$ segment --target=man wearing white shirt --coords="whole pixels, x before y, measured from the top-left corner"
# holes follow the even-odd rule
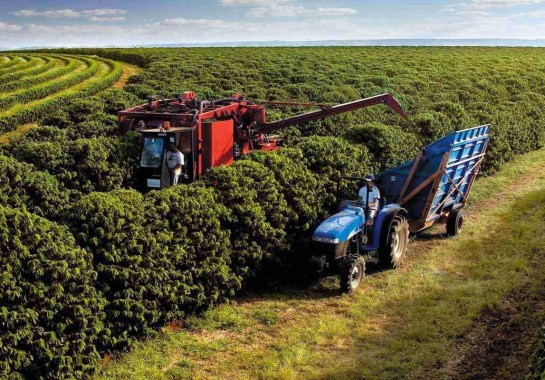
[[[364,177],[366,183],[359,191],[358,195],[359,197],[359,201],[364,209],[365,211],[368,205],[369,209],[369,215],[367,215],[367,224],[372,224],[375,217],[378,211],[379,204],[380,198],[380,192],[378,188],[374,185],[375,179],[373,175],[368,175]]]
[[[182,169],[184,165],[184,156],[177,148],[174,144],[170,144],[167,152],[166,157],[167,165],[171,175],[171,185],[176,185],[182,173]]]

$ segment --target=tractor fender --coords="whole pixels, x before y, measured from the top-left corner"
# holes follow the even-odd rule
[[[390,238],[389,232],[391,228],[394,218],[399,214],[407,217],[408,214],[406,210],[400,206],[396,204],[392,204],[383,208],[377,217],[374,223],[373,236],[373,250],[377,249],[381,246],[385,246]]]

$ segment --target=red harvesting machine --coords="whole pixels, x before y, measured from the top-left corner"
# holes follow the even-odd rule
[[[169,144],[175,144],[184,155],[185,160],[183,182],[190,182],[202,176],[209,167],[232,164],[234,160],[255,150],[277,150],[282,144],[282,139],[278,136],[270,134],[281,129],[383,103],[402,116],[406,116],[400,105],[391,94],[384,94],[343,104],[332,106],[287,102],[267,102],[256,104],[238,94],[230,98],[215,100],[198,100],[194,92],[187,92],[174,99],[157,100],[119,112],[120,132],[124,134],[130,131],[139,131],[142,135],[142,150],[140,164],[142,185],[144,189],[163,188],[171,186],[171,179],[165,158]],[[265,104],[277,105],[318,106],[320,109],[272,122],[267,122]]]

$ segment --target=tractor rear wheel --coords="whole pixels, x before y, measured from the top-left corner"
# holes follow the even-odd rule
[[[446,225],[447,235],[452,237],[459,234],[463,228],[464,222],[464,216],[461,208],[457,208],[450,211],[447,221]]]
[[[359,255],[350,255],[342,259],[339,275],[340,279],[341,292],[350,294],[354,292],[360,285],[364,276],[365,272],[365,262],[364,258]]]
[[[387,268],[399,268],[403,263],[407,252],[409,237],[409,225],[407,219],[403,216],[398,214],[394,217],[385,240],[381,241],[378,253],[380,265]]]

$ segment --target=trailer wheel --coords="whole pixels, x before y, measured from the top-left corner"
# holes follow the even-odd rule
[[[364,276],[365,272],[365,260],[359,255],[350,255],[344,258],[343,257],[340,267],[340,274],[339,272],[341,291],[344,293],[353,293],[360,285]]]
[[[406,256],[406,252],[408,247],[409,233],[409,225],[407,219],[403,216],[398,214],[394,218],[391,224],[390,230],[388,232],[387,238],[381,241],[378,253],[380,265],[387,268],[397,268],[401,266]]]
[[[461,208],[451,210],[449,214],[446,225],[447,235],[452,237],[459,234],[463,228],[464,222],[464,216]]]

